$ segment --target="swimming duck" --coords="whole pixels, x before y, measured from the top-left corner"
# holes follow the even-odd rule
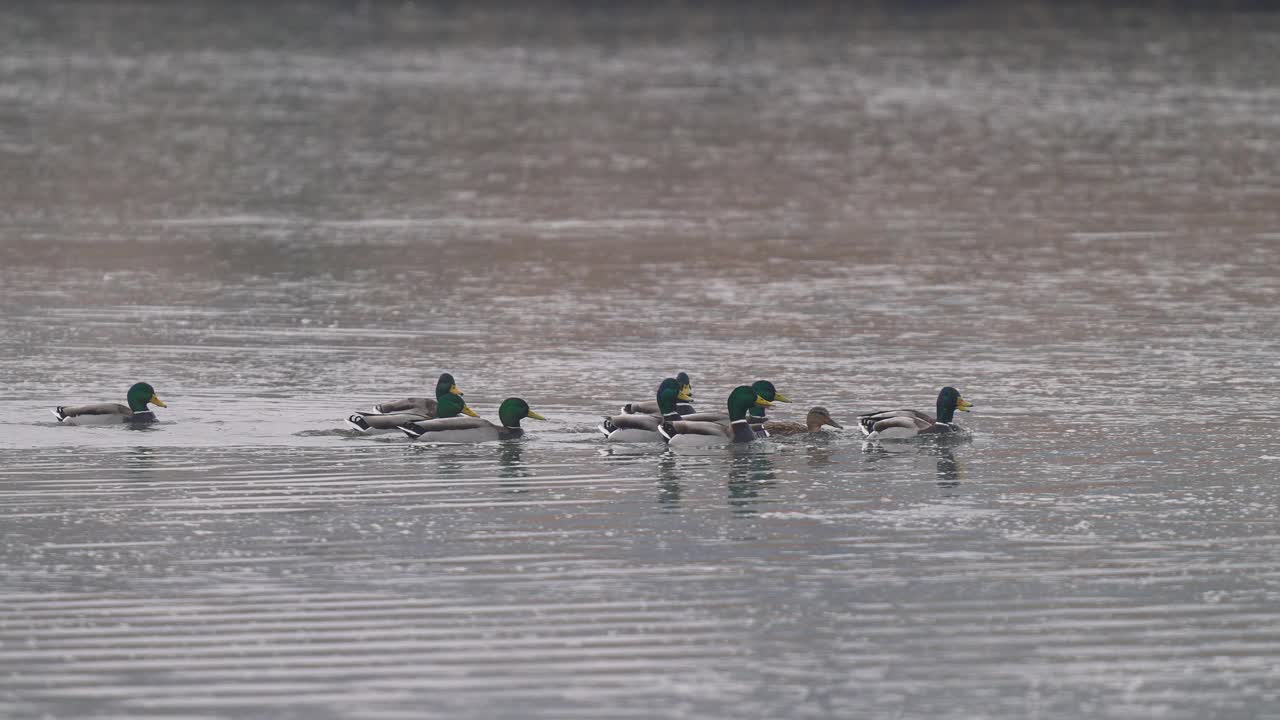
[[[638,401],[623,405],[621,409],[622,414],[662,415],[662,411],[656,401]],[[680,400],[688,401],[692,399],[692,393],[690,376],[681,370],[674,379],[680,387]],[[674,410],[682,415],[687,415],[696,412],[690,404],[678,404]]]
[[[666,442],[659,431],[659,427],[664,420],[681,420],[677,400],[688,399],[688,384],[683,384],[676,378],[666,378],[660,383],[656,395],[656,401],[650,403],[659,410],[660,414],[623,414],[605,418],[598,429],[611,442],[633,443],[642,442]]]
[[[756,440],[755,434],[749,426],[747,416],[751,406],[771,407],[772,402],[761,397],[752,387],[744,385],[736,388],[731,392],[726,403],[730,421],[727,426],[718,422],[680,420],[663,422],[660,431],[671,447],[700,446],[717,445],[727,443],[744,443]]]
[[[367,413],[354,413],[346,419],[347,426],[366,434],[377,434],[397,431],[407,424],[435,419],[450,419],[462,414],[474,418],[480,418],[465,402],[460,395],[446,394],[434,402],[435,410],[433,417],[425,417],[419,414],[406,412],[385,414]]]
[[[446,372],[438,378],[435,389],[435,399],[410,397],[401,400],[391,401],[375,405],[375,410],[379,413],[386,414],[406,412],[425,414],[429,417],[434,417],[435,405],[440,398],[448,393],[460,396],[464,394],[458,387],[453,376]]]
[[[375,412],[367,412],[355,413],[346,419],[347,425],[358,431],[368,434],[376,434],[396,431],[402,424],[440,417],[453,417],[460,413],[476,416],[466,405],[451,404],[450,407],[456,407],[456,411],[449,414],[442,414],[438,407],[440,400],[445,397],[459,397],[463,395],[451,374],[446,372],[439,377],[435,389],[436,399],[412,397],[375,405]]]
[[[923,434],[934,434],[956,432],[960,427],[952,423],[956,410],[969,412],[972,404],[962,398],[958,390],[950,386],[942,388],[938,396],[936,406],[936,418],[916,410],[902,410],[884,411],[866,414],[858,417],[859,425],[868,440],[898,439],[908,439]]]
[[[771,403],[776,402],[791,402],[788,398],[776,391],[776,387],[770,381],[758,380],[752,384],[751,388],[756,391],[758,395]],[[763,428],[766,421],[765,407],[756,405],[751,408],[747,420],[759,440],[768,437]],[[699,412],[701,413],[682,414],[681,420],[700,422],[705,421],[715,422],[726,425],[730,423],[730,416],[724,412]]]
[[[748,422],[757,439],[764,439],[770,437],[766,421],[766,407],[757,405],[750,408]],[[789,399],[777,392],[775,386],[769,381],[760,380],[753,383],[752,387],[759,396],[771,402],[791,402]]]
[[[148,404],[164,407],[168,406],[156,395],[152,386],[144,382],[139,382],[130,387],[126,394],[127,405],[115,403],[102,403],[79,406],[59,406],[51,411],[60,423],[67,425],[102,425],[126,423],[133,424],[146,424],[158,421],[155,414],[148,408]]]
[[[404,425],[399,429],[410,437],[425,442],[470,443],[513,439],[522,436],[524,431],[520,424],[523,418],[542,420],[547,419],[531,409],[525,400],[512,397],[504,400],[498,410],[501,426],[480,418],[457,418],[433,419]]]
[[[826,424],[843,430],[842,425],[831,418],[826,408],[819,406],[815,406],[809,410],[804,423],[784,421],[767,421],[762,428],[767,432],[767,436],[782,436],[821,432],[821,428]]]

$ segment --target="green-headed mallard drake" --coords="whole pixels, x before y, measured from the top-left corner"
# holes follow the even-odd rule
[[[682,415],[678,412],[678,401],[688,399],[689,387],[675,378],[666,378],[659,385],[653,405],[659,410],[660,415],[646,414],[623,414],[605,418],[598,429],[611,442],[633,443],[644,442],[666,442],[658,429],[664,420],[680,420]]]
[[[770,381],[758,380],[750,386],[758,395],[771,403],[776,402],[791,402],[787,397],[777,392],[776,387]],[[763,429],[766,419],[764,406],[756,405],[749,410],[748,422],[759,440],[769,436]],[[690,414],[682,415],[681,420],[698,422],[703,421],[715,422],[726,425],[730,423],[730,416],[724,412],[701,412]]]
[[[414,413],[403,412],[386,414],[375,414],[355,413],[346,418],[346,423],[352,428],[366,434],[376,434],[396,431],[406,424],[433,419],[450,419],[462,414],[474,418],[480,418],[465,402],[460,394],[445,393],[437,401],[433,401],[433,416],[429,417]]]
[[[500,405],[498,412],[501,425],[496,425],[481,418],[459,418],[435,419],[401,425],[400,430],[412,438],[426,442],[470,443],[513,439],[522,436],[524,431],[520,424],[525,417],[544,421],[546,418],[531,410],[527,402],[521,398],[506,398]]]
[[[663,415],[663,413],[656,401],[637,401],[622,405],[621,414]],[[680,401],[689,401],[693,398],[690,376],[681,370],[673,380],[680,386]],[[682,415],[687,415],[696,412],[691,404],[676,404],[675,411]]]
[[[769,437],[766,418],[766,407],[756,405],[750,409],[748,421],[757,439],[764,439]],[[791,402],[788,398],[777,392],[775,386],[769,381],[760,380],[753,383],[752,387],[760,397],[771,402]]]
[[[379,413],[388,414],[406,412],[426,414],[430,417],[434,417],[435,405],[441,397],[447,394],[462,396],[463,392],[458,387],[453,376],[446,372],[438,378],[435,388],[435,399],[425,398],[409,398],[377,404],[374,409]]]
[[[829,425],[836,428],[843,429],[842,425],[831,418],[826,408],[819,406],[815,406],[809,410],[804,423],[785,421],[768,421],[764,423],[763,428],[769,436],[782,436],[821,432],[823,425]]]
[[[163,407],[168,407],[156,394],[152,386],[144,382],[139,382],[130,387],[127,393],[127,405],[115,403],[102,403],[79,406],[59,406],[51,411],[60,423],[67,425],[103,425],[127,423],[132,424],[144,424],[157,422],[156,414],[148,408],[148,404]]]
[[[756,435],[749,426],[747,416],[751,407],[755,406],[770,407],[772,402],[760,397],[752,387],[744,385],[736,388],[729,395],[726,403],[730,422],[726,425],[711,421],[690,421],[684,420],[663,422],[660,431],[672,447],[699,446],[717,445],[727,443],[744,443],[756,440]]]
[[[413,397],[381,403],[375,406],[375,412],[361,412],[350,415],[346,420],[347,425],[366,434],[393,432],[406,423],[441,417],[453,417],[460,413],[475,416],[464,404],[451,414],[441,414],[438,405],[443,397],[460,397],[464,394],[458,387],[453,376],[446,372],[438,378],[435,389],[435,399]]]
[[[942,388],[938,396],[936,406],[936,417],[914,410],[897,410],[869,413],[858,417],[859,425],[868,440],[907,439],[924,434],[935,434],[955,432],[960,427],[952,423],[956,410],[969,412],[972,404],[962,398],[958,390],[950,386]]]

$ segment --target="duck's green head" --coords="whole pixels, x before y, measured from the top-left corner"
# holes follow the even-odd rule
[[[453,376],[449,373],[443,373],[439,378],[437,382],[435,391],[437,400],[439,400],[444,396],[450,394],[460,396],[464,394],[457,386]]]
[[[463,399],[460,395],[447,393],[437,399],[437,418],[449,418],[458,416],[460,414],[472,417],[480,417],[472,409],[468,407]]]
[[[532,410],[524,399],[511,397],[504,400],[499,407],[498,413],[502,425],[509,428],[519,428],[521,420],[528,418],[540,420],[547,419]]]
[[[752,387],[756,392],[759,397],[771,402],[791,402],[788,398],[777,392],[775,386],[769,381],[762,380],[754,382]],[[751,408],[750,414],[756,417],[765,417],[765,407],[757,405]]]
[[[752,387],[743,385],[736,388],[729,395],[727,404],[731,422],[745,419],[748,412],[754,407],[772,407],[772,402],[758,395]]]
[[[693,398],[691,388],[689,384],[689,379],[686,373],[680,372],[676,378],[670,378],[664,379],[663,384],[660,384],[659,391],[661,393],[664,386],[668,382],[672,383],[677,393],[676,400],[681,401],[689,401]]]
[[[687,401],[693,399],[690,376],[685,372],[681,371],[677,375],[675,379],[680,386],[681,390],[681,395],[680,400]]]
[[[961,397],[959,391],[952,387],[948,386],[941,390],[937,400],[936,409],[938,422],[951,423],[957,410],[966,412],[970,411],[972,404]]]
[[[657,401],[660,414],[665,415],[676,413],[676,402],[689,399],[683,394],[683,390],[677,379],[670,378],[666,378],[659,385],[657,391]]]
[[[757,395],[770,402],[792,402],[776,390],[774,384],[769,381],[763,380],[758,380],[751,387],[756,391]]]
[[[135,412],[142,412],[147,410],[147,405],[152,404],[161,407],[168,407],[155,393],[154,388],[149,384],[142,381],[131,386],[127,393],[127,400],[130,409]]]

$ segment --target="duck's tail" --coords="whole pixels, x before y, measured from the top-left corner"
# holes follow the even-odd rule
[[[353,429],[363,433],[369,432],[370,426],[368,422],[361,413],[356,413],[351,415],[346,419],[346,423]]]
[[[50,412],[57,418],[58,422],[62,422],[68,417],[65,411],[65,406],[59,406],[54,409]]]
[[[417,439],[426,433],[424,430],[411,423],[407,423],[407,424],[396,427],[407,436],[412,439]]]
[[[673,437],[678,434],[675,427],[671,421],[663,421],[659,427],[659,432],[666,441],[670,442]]]
[[[890,418],[885,420],[875,421],[871,423],[861,422],[860,426],[867,441],[890,440],[904,440],[913,438],[919,434],[920,428],[908,418]]]
[[[618,428],[612,421],[610,417],[605,416],[600,424],[597,428],[598,431],[607,437],[617,430]]]
[[[876,421],[873,416],[868,415],[864,416],[859,416],[857,420],[859,428],[865,437],[870,438],[875,434],[874,427]]]

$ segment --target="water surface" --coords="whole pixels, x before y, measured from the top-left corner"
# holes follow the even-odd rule
[[[1009,12],[832,13],[768,8],[589,11],[374,6],[360,11],[192,3],[176,7],[62,4],[7,10],[0,31],[0,459],[0,715],[17,718],[826,717],[1274,717],[1279,705],[1277,516],[1280,217],[1280,97],[1266,62],[1280,47],[1272,15]],[[886,405],[930,408],[940,386],[956,385],[975,405],[964,440],[866,448],[851,431],[695,455],[606,445],[593,429],[599,418],[681,368],[692,373],[700,407],[715,407],[734,385],[766,377],[796,401],[784,418],[821,403],[840,421]],[[474,409],[491,418],[502,398],[519,394],[547,418],[518,443],[434,447],[343,433],[341,418],[385,399],[426,393],[441,370],[453,371]],[[120,398],[134,380],[148,380],[171,405],[153,429],[58,427],[49,407]]]

